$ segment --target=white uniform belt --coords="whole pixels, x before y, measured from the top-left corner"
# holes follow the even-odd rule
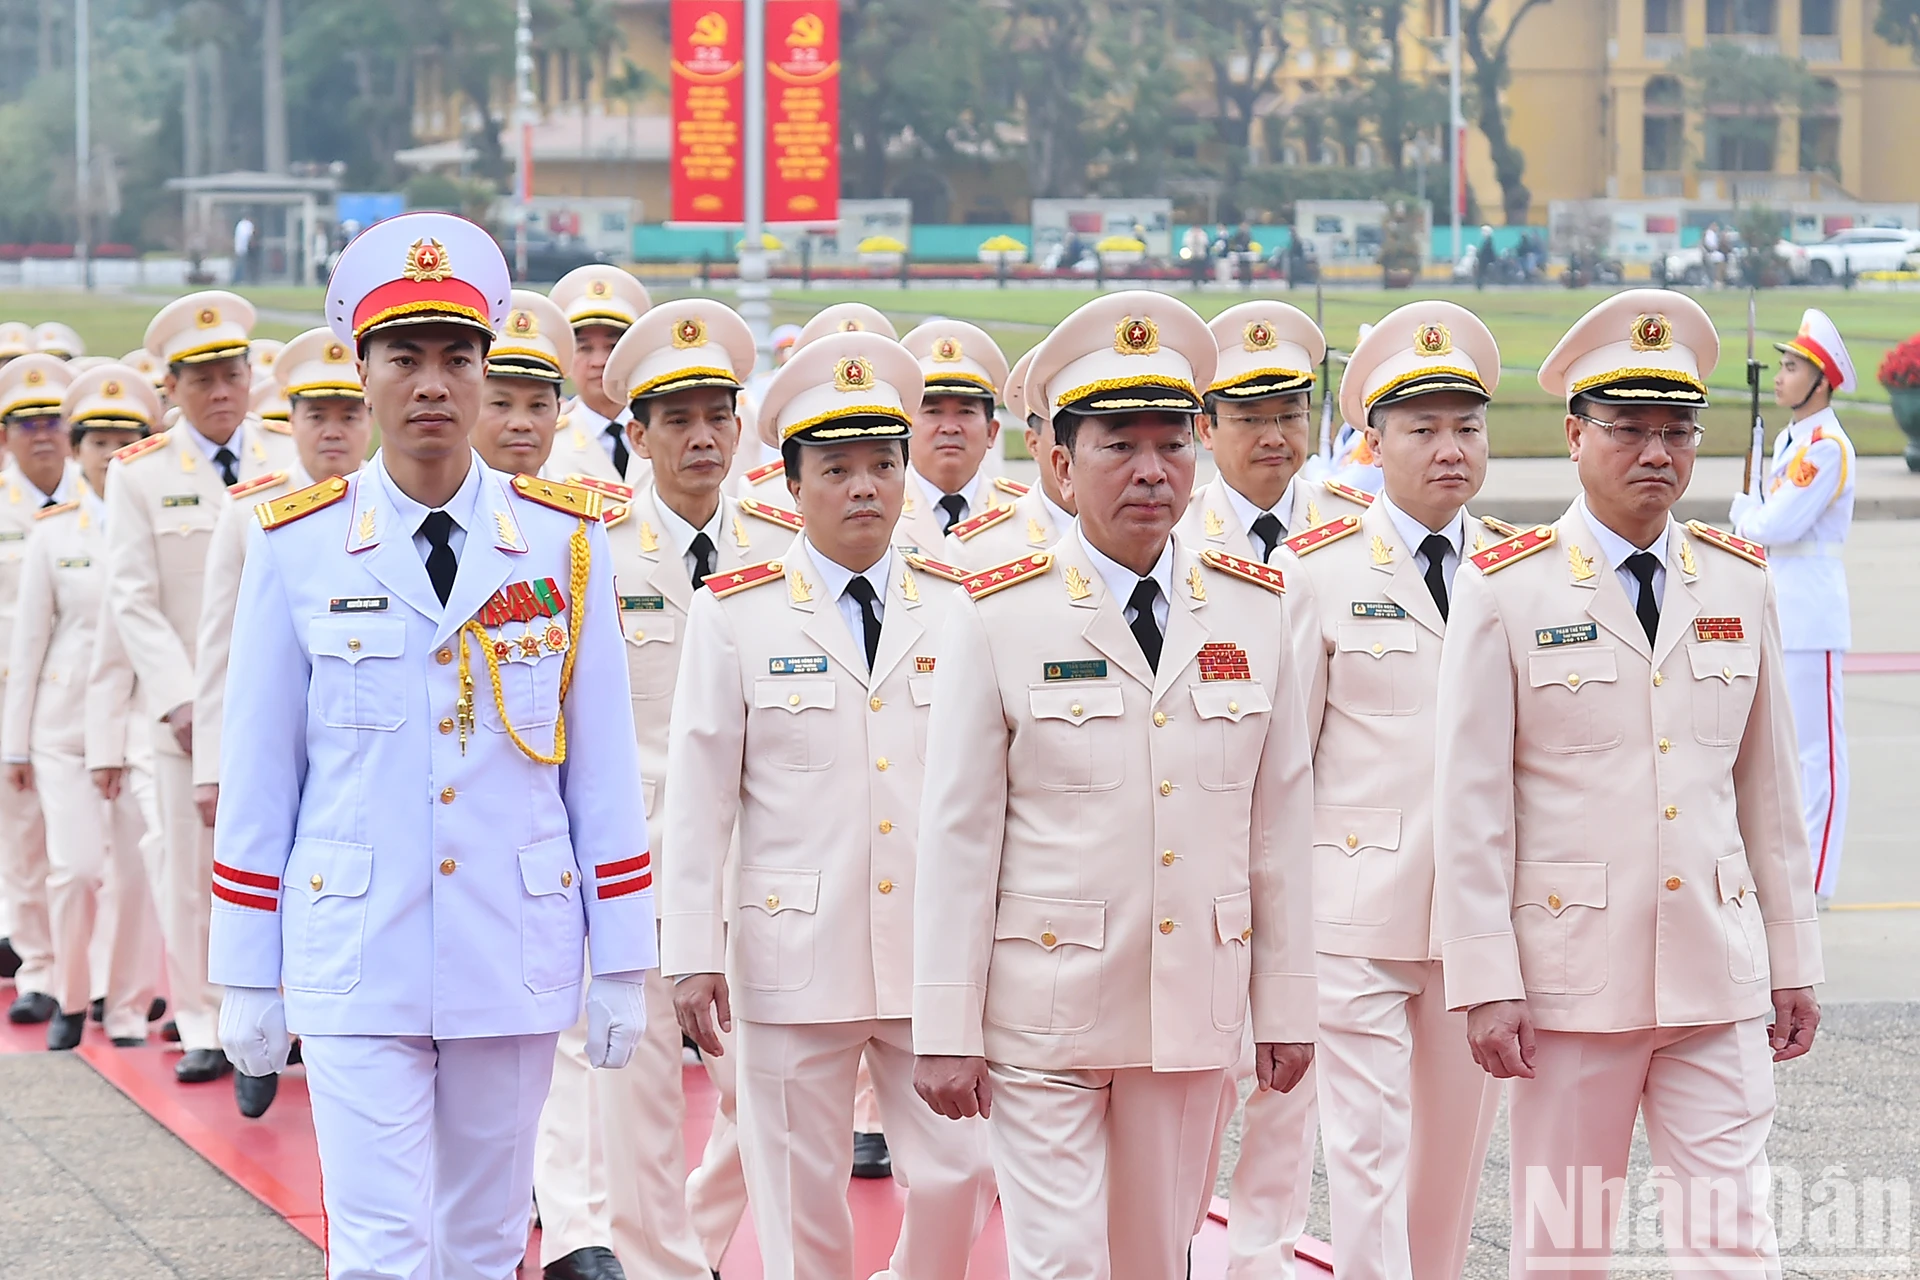
[[[1769,558],[1821,558],[1842,559],[1844,555],[1844,543],[1802,541],[1767,545],[1766,552]]]

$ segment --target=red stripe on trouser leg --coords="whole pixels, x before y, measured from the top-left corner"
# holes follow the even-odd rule
[[[278,910],[278,901],[272,898],[242,893],[216,881],[212,885],[212,891],[214,896],[228,902],[241,906],[273,913]]]
[[[281,886],[278,878],[227,866],[216,860],[213,864],[214,873],[221,878],[249,887],[277,892]]]
[[[600,884],[597,889],[597,898],[605,900],[628,896],[650,887],[652,876],[648,873],[632,879],[610,884]]]
[[[1835,754],[1835,745],[1833,695],[1833,651],[1827,651],[1825,658],[1825,702],[1826,758],[1828,777],[1828,798],[1814,880],[1816,894],[1823,877],[1831,840],[1833,819],[1837,796],[1837,764]]]
[[[618,877],[646,869],[650,861],[650,851],[630,858],[610,863],[598,864],[595,869],[596,878],[605,879]]]

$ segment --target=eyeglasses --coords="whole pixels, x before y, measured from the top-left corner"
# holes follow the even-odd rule
[[[1694,451],[1704,438],[1704,428],[1696,423],[1678,424],[1656,427],[1634,423],[1602,420],[1585,414],[1572,415],[1605,430],[1614,443],[1637,453],[1657,436],[1666,450],[1677,453]]]
[[[1305,425],[1311,422],[1311,413],[1305,410],[1297,410],[1286,414],[1260,416],[1246,415],[1221,415],[1216,419],[1219,425],[1258,431],[1276,428],[1281,429]]]

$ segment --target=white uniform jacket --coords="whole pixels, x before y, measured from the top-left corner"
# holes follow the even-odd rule
[[[1764,545],[1778,595],[1783,648],[1790,651],[1850,649],[1850,609],[1843,553],[1854,515],[1856,451],[1830,408],[1790,425],[1776,439],[1763,490],[1763,503],[1740,518],[1734,530],[1739,536]]]

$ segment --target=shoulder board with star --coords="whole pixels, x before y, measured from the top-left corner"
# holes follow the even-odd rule
[[[912,567],[933,576],[955,583],[965,583],[971,576],[967,570],[917,553],[904,553],[905,558]]]
[[[166,444],[170,433],[163,431],[134,442],[118,450],[114,455],[114,460],[124,464],[151,453]]]
[[[1050,552],[1040,552],[980,571],[965,578],[961,585],[972,599],[978,600],[1021,582],[1041,577],[1050,568],[1053,558]]]
[[[256,423],[260,428],[268,433],[290,437],[292,433],[290,422],[273,419],[257,419]]]
[[[999,491],[1015,497],[1023,497],[1030,492],[1032,486],[1006,477],[996,477],[993,481],[993,487]]]
[[[748,485],[755,486],[778,475],[784,475],[785,465],[783,459],[777,459],[753,468],[744,473],[744,479]]]
[[[254,508],[255,517],[263,529],[271,531],[325,508],[346,497],[350,485],[344,477],[333,477],[279,498],[260,502]]]
[[[1520,533],[1471,556],[1471,562],[1484,574],[1491,574],[1533,554],[1552,544],[1557,536],[1552,526],[1542,525]]]
[[[1285,540],[1282,544],[1296,556],[1303,556],[1352,534],[1360,529],[1360,519],[1348,514],[1315,526]]]
[[[52,506],[43,507],[36,512],[34,518],[39,521],[79,509],[81,504],[76,500]]]
[[[1216,570],[1263,587],[1276,594],[1285,594],[1284,576],[1280,570],[1271,566],[1225,553],[1213,548],[1208,548],[1200,554],[1203,563]]]
[[[1016,510],[1012,505],[991,507],[986,510],[953,525],[949,530],[949,534],[963,543],[979,533],[1000,523],[1013,516]]]
[[[289,477],[289,472],[282,470],[266,473],[237,483],[227,488],[231,497],[240,498],[286,481]]]
[[[567,484],[590,489],[618,502],[628,502],[632,499],[634,491],[631,486],[584,474],[577,473],[568,476],[565,481]]]
[[[627,503],[609,503],[602,508],[601,522],[604,527],[611,528],[623,522],[631,512],[631,505]]]
[[[724,573],[717,573],[706,578],[704,584],[716,598],[723,598],[751,588],[782,580],[785,575],[783,562],[777,559],[746,566]]]
[[[740,510],[745,513],[794,531],[800,531],[804,526],[804,518],[800,513],[770,504],[751,499],[740,499],[737,504]]]
[[[1507,538],[1517,537],[1523,532],[1521,528],[1499,519],[1488,516],[1477,517],[1486,527]]]
[[[513,477],[511,486],[515,493],[531,502],[586,519],[598,521],[604,502],[602,493],[583,486],[548,480],[522,474]]]
[[[1335,481],[1324,481],[1323,488],[1329,493],[1364,507],[1370,507],[1375,499],[1375,495],[1364,490]]]
[[[1697,520],[1690,520],[1685,527],[1700,539],[1757,566],[1765,567],[1767,560],[1765,548],[1754,542],[1744,539]]]

